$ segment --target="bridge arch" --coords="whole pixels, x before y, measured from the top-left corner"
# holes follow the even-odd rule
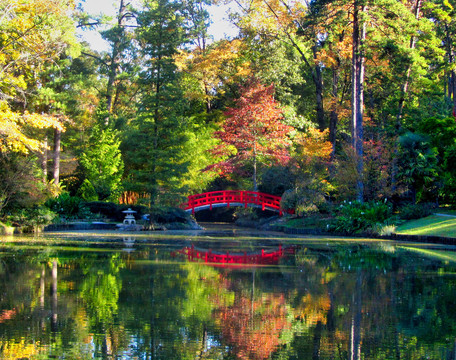
[[[282,197],[259,192],[239,190],[225,190],[221,191],[216,191],[193,195],[190,195],[187,202],[181,205],[185,211],[194,213],[201,210],[209,209],[211,210],[216,207],[221,207],[242,206],[246,208],[249,207],[257,207],[263,210],[269,210],[277,212],[281,215],[285,212],[289,212],[282,209],[280,203]]]

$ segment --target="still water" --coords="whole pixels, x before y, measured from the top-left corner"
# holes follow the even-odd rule
[[[324,238],[283,238],[272,236],[248,237],[244,234],[144,235],[87,234],[45,235],[34,239],[0,238],[0,359],[345,359],[456,359],[456,249],[443,246]]]

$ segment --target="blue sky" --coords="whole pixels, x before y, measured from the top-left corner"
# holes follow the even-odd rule
[[[229,7],[221,5],[223,6],[211,6],[209,10],[211,14],[211,18],[213,22],[209,30],[215,41],[221,39],[227,36],[231,37],[236,35],[237,31],[229,22],[227,19],[226,11]],[[86,0],[82,3],[85,11],[93,15],[103,14],[110,15],[115,15],[118,6],[118,2],[113,0]],[[89,42],[94,50],[101,51],[108,50],[108,47],[101,37],[98,31],[79,31],[78,33],[81,38]]]

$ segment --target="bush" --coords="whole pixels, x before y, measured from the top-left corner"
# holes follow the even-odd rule
[[[293,186],[295,180],[293,175],[288,167],[276,166],[267,169],[262,175],[260,179],[260,184],[258,190],[265,193],[278,196],[282,196],[285,191]]]
[[[48,208],[44,206],[35,206],[31,208],[24,208],[16,211],[11,214],[7,219],[16,226],[21,228],[25,232],[35,232],[40,230],[44,226],[50,224],[57,214],[52,211]]]
[[[173,207],[159,206],[155,206],[150,208],[150,221],[161,224],[173,223],[177,222],[178,223],[185,223],[192,218],[190,214],[181,209]]]
[[[98,195],[94,187],[91,182],[87,179],[86,178],[79,188],[78,192],[78,196],[82,198],[83,200],[88,201],[97,201],[98,199]]]
[[[322,189],[316,189],[309,186],[304,188],[288,190],[282,195],[281,204],[282,209],[294,209],[296,214],[299,216],[305,216],[313,214],[320,212],[320,209],[324,209],[327,208],[326,203],[327,203]]]
[[[71,196],[68,192],[64,192],[57,197],[46,201],[46,206],[61,217],[68,220],[75,219],[79,219],[90,218],[91,214],[90,210],[85,206],[85,202],[81,198],[76,196]]]
[[[353,234],[359,232],[373,231],[390,222],[393,221],[392,206],[386,202],[368,202],[364,203],[356,202],[343,202],[337,210],[337,212],[334,223],[330,225],[329,230],[339,233],[348,234]]]
[[[404,220],[409,220],[422,218],[431,215],[433,206],[429,204],[407,204],[399,209],[399,217]]]

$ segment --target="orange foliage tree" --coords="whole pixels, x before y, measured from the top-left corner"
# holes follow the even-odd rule
[[[221,144],[213,150],[215,155],[225,156],[225,160],[208,167],[219,170],[221,174],[237,173],[244,174],[252,170],[253,190],[257,191],[257,168],[258,164],[268,165],[273,164],[286,164],[289,159],[289,141],[288,134],[292,131],[292,127],[282,123],[282,110],[274,98],[274,85],[264,86],[255,79],[251,79],[246,86],[241,87],[241,95],[236,101],[236,105],[225,112],[227,118],[222,130],[215,133],[216,137],[221,140]]]

